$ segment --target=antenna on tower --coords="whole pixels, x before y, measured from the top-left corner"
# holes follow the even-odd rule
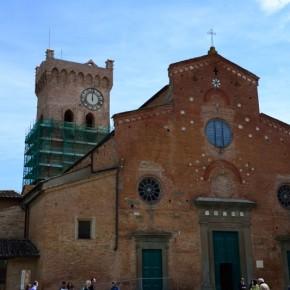
[[[47,61],[49,59],[53,59],[54,57],[54,51],[50,48],[51,46],[51,30],[49,25],[48,38],[48,48],[46,50],[46,57]]]
[[[61,57],[60,58],[62,59],[63,52],[61,47],[60,55],[61,53]]]
[[[49,26],[48,40],[48,47],[50,50],[51,40],[51,31]]]

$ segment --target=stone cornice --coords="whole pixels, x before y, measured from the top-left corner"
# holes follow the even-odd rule
[[[132,111],[121,113],[114,116],[114,120],[116,125],[126,124],[150,118],[171,113],[173,109],[172,105],[168,105],[163,105],[154,107],[146,108],[140,110],[140,109]]]
[[[228,60],[220,55],[216,54],[212,56],[208,55],[204,56],[179,62],[178,63],[174,63],[169,66],[169,76],[171,76],[189,71],[198,70],[207,66],[211,64],[213,59],[221,63],[219,64],[226,70],[230,72],[237,77],[242,79],[250,84],[254,85],[258,85],[259,78],[255,75],[249,71]]]
[[[260,116],[260,121],[268,127],[269,127],[278,132],[288,136],[289,138],[290,134],[290,125],[282,122],[281,121],[274,118],[265,114],[261,113]]]
[[[250,209],[256,206],[256,202],[245,199],[224,198],[214,197],[198,197],[192,202],[198,207],[206,208],[210,207],[235,208],[239,208]]]
[[[170,76],[181,73],[188,71],[198,70],[199,69],[209,65],[209,62],[207,61],[199,61],[201,62],[196,62],[191,64],[185,65],[183,67],[172,69],[170,70],[169,75]]]

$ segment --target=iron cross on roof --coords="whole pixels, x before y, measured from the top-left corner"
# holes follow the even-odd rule
[[[214,47],[214,41],[213,36],[217,34],[212,30],[214,29],[210,29],[210,30],[207,34],[211,35],[211,47]]]

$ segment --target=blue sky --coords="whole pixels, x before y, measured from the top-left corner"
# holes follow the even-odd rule
[[[206,0],[176,1],[170,0],[148,1],[53,0],[47,1],[11,0],[1,2],[0,7],[0,173],[0,189],[13,189],[21,192],[22,183],[24,139],[29,127],[34,121],[36,113],[36,98],[34,94],[34,78],[35,68],[44,58],[44,53],[49,44],[49,28],[51,32],[51,48],[55,50],[56,57],[67,59],[79,62],[85,62],[92,59],[101,67],[108,58],[115,60],[114,77],[114,85],[111,95],[111,114],[136,108],[168,82],[167,69],[170,63],[206,54],[210,44],[210,39],[207,33],[212,27],[216,32],[215,45],[220,54],[254,73],[260,77],[259,94],[261,111],[290,124],[290,79],[289,75],[290,59],[290,0],[250,0],[236,1],[222,0],[216,1]]]

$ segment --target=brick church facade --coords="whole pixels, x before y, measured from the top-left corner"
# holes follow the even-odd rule
[[[5,237],[6,230],[1,228],[1,244],[7,243],[20,248],[19,252],[8,253],[2,246],[0,258],[6,263],[6,290],[19,288],[20,277],[39,281],[41,289],[57,289],[62,280],[72,280],[78,289],[87,278],[97,277],[98,289],[110,289],[109,281],[120,280],[122,289],[164,290],[168,289],[185,290],[199,289],[206,290],[238,290],[241,276],[248,281],[262,276],[274,289],[287,289],[290,277],[290,165],[288,161],[290,153],[290,126],[259,111],[258,96],[258,77],[220,55],[211,47],[207,55],[171,64],[168,70],[169,84],[165,86],[138,109],[113,115],[115,129],[85,155],[68,168],[64,173],[32,185],[9,207],[1,206],[1,215],[6,216],[5,224],[18,215],[17,229]],[[13,199],[2,192],[0,204]],[[108,77],[105,90],[109,90],[113,80]],[[7,216],[8,208],[14,208],[15,213]],[[14,224],[8,228],[14,230]]]

